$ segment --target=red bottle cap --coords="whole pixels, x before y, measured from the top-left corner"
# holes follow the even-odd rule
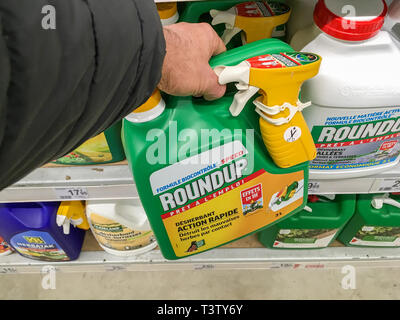
[[[385,17],[387,13],[388,9],[384,0],[319,0],[314,11],[314,22],[322,31],[331,36],[338,39],[350,41],[361,41],[369,39],[378,34],[383,26]]]

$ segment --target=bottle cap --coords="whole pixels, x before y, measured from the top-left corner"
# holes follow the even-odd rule
[[[385,17],[387,13],[388,9],[384,0],[319,0],[314,11],[314,22],[322,31],[331,36],[338,39],[350,41],[361,41],[369,39],[376,35],[380,31],[383,26]]]
[[[132,113],[125,117],[126,120],[136,123],[140,123],[149,121],[154,119],[161,115],[165,108],[165,103],[163,99],[159,90],[156,88],[151,97],[142,105],[132,112]]]
[[[173,24],[177,22],[179,18],[179,16],[177,8],[177,3],[175,2],[167,2],[165,3],[157,3],[157,8],[161,21],[164,26],[167,25]]]

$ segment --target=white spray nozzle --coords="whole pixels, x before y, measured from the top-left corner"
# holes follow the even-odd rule
[[[241,29],[236,27],[235,25],[236,19],[236,15],[233,7],[230,9],[226,11],[212,10],[211,9],[210,14],[213,18],[212,22],[211,23],[212,25],[216,25],[224,23],[225,25],[225,30],[221,38],[226,46],[226,44],[228,44],[235,35],[242,31]]]
[[[229,109],[233,117],[234,116],[238,116],[241,112],[250,98],[254,96],[260,89],[257,87],[249,85],[250,77],[250,64],[246,61],[244,61],[236,66],[219,66],[213,69],[217,75],[219,79],[219,83],[223,85],[228,83],[237,82],[236,87],[239,91],[234,97],[234,99]]]
[[[386,195],[376,197],[372,199],[371,205],[376,209],[382,209],[384,204],[386,204],[391,205],[395,207],[400,208],[400,203],[397,201],[391,198],[390,198],[388,194],[384,194]]]
[[[304,210],[310,213],[314,212],[313,211],[312,208],[306,205],[304,208]]]

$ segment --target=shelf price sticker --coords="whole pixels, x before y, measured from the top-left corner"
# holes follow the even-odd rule
[[[320,183],[315,181],[309,181],[308,186],[308,192],[311,193],[315,193],[319,191],[320,189]]]
[[[382,192],[400,192],[400,179],[396,179],[394,178],[392,179],[384,179],[380,180],[380,183],[377,191]]]
[[[58,199],[63,201],[68,200],[84,200],[89,198],[89,194],[87,188],[85,187],[69,187],[67,188],[54,188],[55,193]]]

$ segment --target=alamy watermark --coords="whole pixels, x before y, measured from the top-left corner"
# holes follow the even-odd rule
[[[352,289],[350,290],[355,290],[356,288],[356,270],[354,266],[348,265],[342,266],[341,273],[344,274],[346,275],[342,278],[341,285],[343,289],[347,290]]]
[[[55,290],[56,288],[56,268],[53,266],[44,266],[41,271],[42,277],[41,285],[44,290],[50,290],[48,289]]]
[[[232,160],[237,157],[245,155],[248,163],[247,168],[248,172],[252,172],[254,168],[254,129],[236,129],[224,128],[220,130],[216,129],[198,129],[186,128],[178,130],[178,121],[170,121],[167,131],[158,128],[154,128],[149,130],[146,135],[146,141],[150,144],[146,152],[146,160],[148,164],[153,165],[160,164],[165,165],[179,162],[186,165],[210,165],[223,160]],[[244,147],[238,150],[238,145]],[[232,157],[229,159],[225,158]]]

